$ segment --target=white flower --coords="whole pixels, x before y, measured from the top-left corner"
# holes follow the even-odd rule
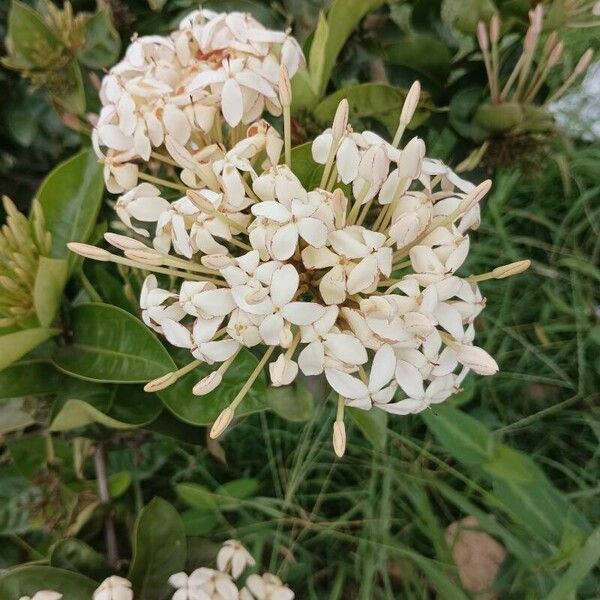
[[[205,575],[198,570],[193,572],[190,576],[183,572],[176,573],[170,576],[168,581],[172,587],[177,588],[171,600],[211,600],[211,596],[201,587],[206,581]]]
[[[178,321],[182,319],[185,315],[184,309],[176,302],[169,304],[164,304],[170,299],[176,299],[177,295],[166,290],[159,288],[157,278],[153,275],[149,275],[145,280],[141,290],[140,301],[140,307],[142,310],[142,318],[146,325],[158,332],[163,333],[161,324],[164,319],[168,319]]]
[[[153,185],[145,182],[131,189],[123,195],[118,198],[115,207],[116,212],[123,223],[140,235],[149,238],[149,234],[145,229],[133,226],[131,222],[131,218],[144,222],[156,222],[161,214],[169,209],[170,205],[168,201],[164,199],[160,196],[160,191]]]
[[[230,570],[233,578],[237,579],[247,567],[253,566],[256,564],[254,559],[238,540],[231,539],[226,541],[218,552],[216,562],[219,570],[224,572]]]
[[[33,597],[27,596],[23,596],[18,600],[60,600],[63,596],[61,593],[49,590],[42,590],[35,593]]]
[[[266,573],[261,576],[254,574],[249,576],[246,582],[246,587],[241,591],[240,598],[243,600],[292,600],[295,596],[294,592],[282,583],[278,577],[270,573]]]
[[[117,576],[110,576],[103,581],[93,594],[93,600],[133,600],[133,591],[131,588],[131,582],[124,578]]]
[[[338,166],[338,171],[341,181],[346,184],[352,182],[358,175],[359,166],[361,158],[359,148],[363,148],[367,145],[361,135],[353,132],[348,128],[337,142],[335,150],[336,161]],[[332,146],[335,142],[332,130],[327,128],[323,133],[316,137],[311,147],[313,159],[320,164],[324,164],[327,162]]]

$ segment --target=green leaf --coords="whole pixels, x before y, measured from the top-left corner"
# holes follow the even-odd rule
[[[546,598],[546,600],[561,600],[568,598],[575,597],[575,592],[580,584],[589,572],[598,566],[598,561],[600,561],[600,527],[597,527],[589,537],[584,545],[573,557],[570,566]]]
[[[62,600],[82,600],[91,597],[97,586],[96,582],[83,575],[62,569],[44,566],[21,566],[5,572],[0,576],[0,598],[8,600],[17,600],[23,596],[33,597],[38,591],[48,589],[56,591],[62,594]]]
[[[0,400],[28,396],[36,396],[55,393],[62,386],[63,375],[52,366],[46,359],[36,358],[29,359],[25,358],[10,365],[0,372]]]
[[[111,574],[111,569],[107,561],[103,555],[97,552],[86,543],[76,538],[68,538],[58,542],[52,547],[50,555],[50,566],[63,569],[76,573],[79,573],[97,581],[101,581]]]
[[[54,100],[64,109],[69,112],[80,115],[84,114],[86,106],[86,100],[82,74],[80,66],[75,60],[71,60],[66,66],[53,73],[54,78],[48,82],[48,90]]]
[[[43,327],[49,326],[53,321],[60,306],[63,290],[68,278],[68,261],[65,259],[58,259],[40,256],[38,263],[38,269],[34,283],[33,296],[34,305],[38,319]]]
[[[60,349],[54,359],[56,367],[72,376],[92,381],[122,383],[140,383],[149,381],[175,369],[175,365],[165,349],[154,335],[144,324],[129,313],[119,308],[103,304],[86,304],[75,307],[71,313],[71,324],[72,340],[70,344]]]
[[[200,398],[194,396],[191,391],[193,386],[213,368],[203,364],[167,388],[157,393],[163,402],[177,417],[185,422],[195,425],[207,425],[213,423],[222,410],[227,407],[257,366],[259,360],[249,351],[243,348],[227,370],[220,385],[212,392]],[[236,416],[241,416],[261,411],[267,409],[266,386],[266,379],[263,371],[258,377],[236,411]]]
[[[413,33],[402,36],[400,40],[384,47],[384,60],[390,64],[403,66],[422,74],[439,83],[444,83],[451,69],[451,55],[447,45],[437,37],[427,33]]]
[[[377,410],[366,411],[359,409],[350,407],[346,407],[345,412],[358,427],[370,443],[378,450],[384,451],[387,439],[387,424],[388,416],[385,411]]]
[[[47,229],[52,233],[52,256],[56,258],[67,258],[70,254],[66,246],[69,241],[87,242],[93,230],[101,204],[104,187],[102,169],[93,151],[89,149],[79,153],[57,166],[46,178],[39,189],[37,197],[43,209]],[[70,263],[75,260],[71,254]]]
[[[308,142],[292,148],[292,170],[306,189],[311,189],[319,185],[324,170],[324,166],[317,163],[312,159],[311,143]]]
[[[217,495],[230,496],[236,499],[244,499],[253,497],[259,489],[259,483],[257,479],[251,478],[240,478],[228,482],[218,487],[215,493]]]
[[[183,502],[192,508],[207,512],[215,512],[217,509],[217,501],[213,493],[205,487],[194,483],[181,483],[174,486],[177,494]]]
[[[308,61],[311,85],[314,92],[318,97],[322,97],[325,91],[340,52],[349,37],[354,31],[363,17],[369,12],[383,4],[385,0],[334,0],[329,9],[326,18],[321,12],[310,49]]]
[[[474,118],[475,123],[480,127],[495,133],[504,133],[519,126],[523,121],[524,115],[520,104],[513,102],[508,102],[502,104],[496,105],[489,103],[483,103],[478,106]]]
[[[7,334],[0,337],[0,371],[13,363],[38,346],[45,341],[60,333],[60,329],[44,328],[32,328]]]
[[[133,539],[133,556],[128,578],[132,582],[135,596],[147,600],[161,600],[171,589],[168,583],[169,576],[184,569],[186,558],[186,541],[183,523],[178,513],[171,505],[161,498],[155,498],[142,510],[135,525]]]
[[[184,524],[186,535],[191,536],[204,536],[214,529],[217,524],[216,516],[214,512],[208,512],[191,509],[184,512],[181,516]]]
[[[8,36],[10,40],[11,56],[23,68],[32,67],[43,68],[53,61],[62,50],[62,45],[58,38],[34,9],[24,3],[17,0],[13,0],[8,18]]]
[[[119,56],[121,44],[119,35],[113,24],[110,5],[103,2],[99,4],[97,12],[86,21],[85,28],[85,42],[81,49],[77,52],[77,59],[84,65],[92,69],[98,69],[111,66],[116,62]]]
[[[111,497],[112,499],[122,496],[129,488],[132,482],[132,474],[128,471],[120,471],[109,476],[108,481],[108,485]]]
[[[327,123],[332,121],[339,103],[343,98],[347,98],[350,106],[350,119],[354,122],[360,119],[373,119],[381,123],[393,134],[397,128],[401,110],[407,93],[406,89],[379,83],[366,83],[344,88],[328,96],[317,105],[313,114],[320,122]],[[420,103],[421,108],[417,111],[411,122],[411,128],[419,126],[427,119],[429,113],[423,106],[425,100],[422,96]]]
[[[306,422],[314,415],[314,398],[311,392],[302,384],[296,383],[295,385],[291,385],[280,387],[269,387],[267,391],[267,400],[271,409],[277,414],[288,421],[295,422]]]

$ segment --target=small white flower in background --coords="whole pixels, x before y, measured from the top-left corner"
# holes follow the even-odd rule
[[[18,600],[60,600],[63,596],[62,594],[54,591],[48,590],[41,590],[36,593],[32,596],[23,596]]]
[[[230,571],[233,578],[237,579],[247,567],[253,566],[256,564],[254,559],[238,540],[230,539],[224,543],[217,556],[217,566],[219,570],[225,572]]]
[[[124,263],[151,272],[141,289],[140,306],[143,321],[175,346],[188,349],[194,361],[146,385],[147,390],[161,389],[202,363],[215,366],[197,382],[192,391],[210,403],[210,393],[223,382],[231,364],[245,347],[261,355],[253,372],[215,422],[210,436],[219,436],[233,420],[237,408],[256,379],[267,369],[273,386],[292,384],[300,372],[306,376],[323,374],[338,396],[334,436],[337,455],[345,449],[344,405],[405,415],[419,412],[456,394],[468,372],[492,376],[499,368],[493,358],[475,343],[475,320],[486,305],[478,283],[520,273],[530,265],[524,260],[477,275],[459,275],[470,250],[470,232],[480,225],[480,203],[492,185],[489,180],[475,186],[438,160],[427,157],[424,140],[414,136],[402,145],[402,136],[416,109],[421,88],[417,81],[409,89],[392,144],[372,131],[354,131],[348,120],[350,108],[345,98],[339,104],[331,125],[310,143],[314,163],[297,170],[291,147],[290,80],[304,62],[297,42],[286,32],[267,30],[250,15],[199,10],[189,14],[169,36],[136,37],[120,63],[104,78],[100,95],[103,106],[92,136],[109,191],[118,195],[115,212],[137,239],[109,234],[107,241],[126,253],[126,259],[79,244],[71,247],[85,256]],[[207,579],[197,588],[210,595],[235,591],[228,574],[205,570],[188,576]],[[231,541],[221,552],[219,562],[235,574],[248,556]],[[248,586],[244,594],[265,594],[274,580],[254,578],[255,590]],[[283,136],[262,118],[265,112],[283,116]]]
[[[122,577],[116,576],[110,576],[103,581],[93,594],[92,600],[133,600],[133,591],[131,588],[131,582]]]
[[[295,596],[294,592],[288,587],[276,576],[270,573],[266,573],[261,576],[254,574],[250,575],[246,581],[246,587],[241,590],[240,597],[241,600],[292,600]]]

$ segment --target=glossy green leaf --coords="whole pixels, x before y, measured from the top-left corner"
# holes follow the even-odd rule
[[[385,0],[334,0],[329,9],[326,17],[321,13],[314,35],[310,49],[308,60],[311,84],[313,90],[318,97],[323,96],[340,52],[347,40],[357,27],[362,18],[369,12],[383,4]]]
[[[147,382],[175,369],[175,365],[165,349],[155,336],[144,324],[129,313],[119,308],[103,304],[86,304],[75,307],[71,313],[71,343],[61,348],[53,361],[59,369],[75,377],[100,382],[131,383]]]
[[[48,360],[39,358],[23,358],[0,371],[0,400],[26,396],[36,396],[55,393],[61,386],[64,376],[52,366]]]
[[[195,425],[207,425],[213,423],[222,410],[230,403],[254,370],[259,361],[249,350],[242,349],[226,372],[222,382],[213,392],[201,397],[197,397],[192,394],[192,387],[213,368],[203,364],[167,388],[157,393],[163,402],[177,417],[185,422]],[[266,393],[266,379],[263,371],[258,377],[240,405],[236,411],[236,416],[241,416],[261,411],[268,408]]]
[[[40,256],[38,263],[38,269],[35,280],[33,294],[34,305],[38,319],[43,327],[49,326],[53,321],[60,306],[63,290],[68,278],[68,261],[65,259],[58,259]]]
[[[101,581],[113,573],[105,557],[96,551],[83,541],[76,538],[67,538],[58,542],[52,547],[50,555],[50,565],[53,567],[67,570],[72,572],[81,574],[97,581]]]
[[[60,333],[60,329],[44,328],[32,328],[7,334],[0,337],[0,371],[13,363],[44,342],[54,336]]]
[[[306,189],[311,189],[319,185],[324,170],[324,166],[317,163],[313,160],[311,150],[311,143],[308,142],[292,148],[292,170]]]
[[[46,178],[39,189],[37,197],[43,209],[47,229],[52,233],[52,256],[58,258],[72,257],[66,246],[69,241],[86,242],[93,231],[102,200],[104,187],[102,169],[92,149],[88,149],[79,153],[57,166]]]
[[[160,498],[155,498],[142,510],[136,522],[133,537],[133,556],[128,577],[132,583],[135,596],[147,600],[162,600],[172,589],[167,582],[171,574],[184,570],[186,558],[186,543],[184,527],[181,518],[175,509],[167,502]]]
[[[392,135],[397,128],[402,107],[407,93],[406,89],[379,83],[365,83],[354,86],[346,87],[328,96],[317,105],[313,114],[318,120],[324,123],[331,123],[338,105],[343,98],[347,98],[350,106],[350,121],[355,122],[360,119],[374,119],[386,127]],[[420,101],[420,106],[410,124],[411,129],[420,125],[427,119],[429,114],[424,105],[425,95]]]
[[[375,409],[375,410],[366,411],[359,409],[350,407],[346,407],[345,412],[356,425],[371,444],[378,450],[382,451],[385,447],[387,439],[387,424],[388,416],[385,411]]]
[[[33,597],[38,591],[48,589],[56,591],[62,594],[62,600],[85,600],[91,597],[98,584],[84,575],[61,569],[44,566],[21,566],[4,572],[0,577],[0,598],[8,600],[17,600],[23,596]]]
[[[279,387],[269,387],[267,391],[267,398],[270,408],[277,414],[288,421],[297,422],[304,422],[309,420],[314,414],[314,398],[310,391],[303,385],[298,384]]]
[[[91,17],[87,21],[85,25],[85,40],[84,44],[77,54],[77,59],[84,65],[90,68],[95,69],[112,66],[117,60],[119,56],[121,44],[119,35],[113,24],[110,6],[108,3],[99,3],[97,12]]]
[[[22,68],[32,67],[43,68],[51,63],[62,50],[62,45],[58,38],[33,8],[18,0],[13,0],[8,17],[8,35],[12,49],[11,57]]]
[[[213,512],[217,510],[217,501],[213,493],[205,487],[194,483],[181,483],[176,485],[175,486],[175,491],[182,501],[193,509],[209,512]]]

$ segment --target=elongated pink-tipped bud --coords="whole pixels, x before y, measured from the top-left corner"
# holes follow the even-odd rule
[[[209,434],[212,439],[216,439],[225,431],[231,422],[234,416],[234,411],[229,407],[224,409],[217,418],[212,427]]]
[[[554,47],[551,52],[548,59],[548,67],[552,67],[559,61],[563,51],[564,45],[562,41],[559,41]]]
[[[489,49],[489,42],[487,30],[485,23],[482,21],[478,21],[476,33],[478,42],[481,49],[485,52]]]
[[[481,183],[465,197],[460,206],[460,212],[463,213],[467,212],[478,203],[479,203],[484,196],[488,193],[492,185],[492,180],[486,180]]]
[[[214,254],[210,255],[205,255],[201,257],[201,263],[204,267],[217,270],[230,266],[234,262],[232,258],[224,254]]]
[[[494,375],[499,369],[497,363],[486,351],[479,347],[463,344],[456,345],[457,354],[457,358],[459,362],[468,368],[481,375],[488,376]]]
[[[347,99],[343,98],[338,105],[333,121],[332,128],[332,132],[333,138],[339,140],[344,135],[348,123],[349,109],[349,104]]]
[[[158,252],[148,248],[142,249],[133,249],[124,251],[124,255],[131,260],[145,264],[155,266],[161,266],[164,262],[164,257]]]
[[[282,107],[287,107],[291,106],[292,100],[292,95],[291,84],[287,67],[281,63],[279,73],[279,95]]]
[[[494,13],[490,21],[490,39],[493,44],[497,44],[500,38],[501,22],[499,17],[497,13]]]
[[[192,389],[192,394],[199,396],[205,395],[211,392],[219,386],[222,381],[222,375],[217,371],[213,371],[208,375],[195,384],[195,385]]]
[[[346,434],[345,425],[342,419],[339,421],[335,420],[333,427],[333,446],[336,456],[341,458],[345,454],[346,446]]]
[[[74,253],[84,257],[99,261],[110,261],[112,258],[112,254],[106,250],[87,244],[76,242],[69,242],[67,245],[68,249]]]
[[[535,47],[539,35],[537,31],[530,27],[527,31],[524,40],[523,45],[525,53],[531,52]]]
[[[149,248],[142,242],[138,240],[122,235],[110,232],[104,233],[104,238],[108,243],[117,248],[121,250],[145,250]]]
[[[547,56],[552,50],[556,44],[558,40],[558,35],[556,31],[552,31],[549,35],[544,45],[543,52]]]
[[[493,269],[492,273],[495,279],[501,279],[515,275],[516,275],[525,271],[530,267],[531,261],[527,259],[515,262],[505,265],[497,267]]]
[[[194,205],[202,210],[209,212],[213,212],[215,208],[203,195],[199,193],[194,190],[187,190],[186,194],[191,201]]]
[[[408,92],[403,105],[400,117],[400,124],[404,126],[408,125],[412,119],[417,108],[421,91],[421,86],[419,80],[413,82]]]
[[[159,391],[168,387],[177,381],[177,377],[174,372],[170,372],[147,383],[144,387],[144,391],[149,392],[155,392]]]
[[[590,48],[586,50],[579,60],[573,72],[574,74],[579,75],[586,71],[593,57],[593,50]]]
[[[538,33],[540,33],[542,29],[544,12],[544,6],[540,2],[533,10],[529,11],[530,27]]]

